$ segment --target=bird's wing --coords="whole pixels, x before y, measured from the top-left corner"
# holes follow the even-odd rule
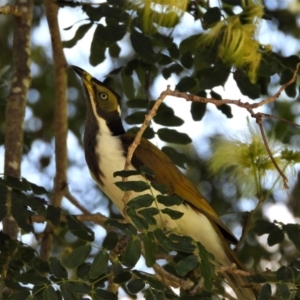
[[[213,223],[217,226],[225,238],[231,243],[236,244],[237,242],[236,238],[219,217],[200,192],[195,187],[191,181],[182,173],[179,170],[167,155],[146,139],[142,139],[135,151],[132,160],[132,164],[137,168],[142,165],[148,166],[155,174],[154,181],[167,186],[170,194],[175,194],[179,196],[192,206],[195,209],[203,214]],[[125,148],[125,153],[133,141],[135,136],[132,134],[123,134],[121,138]]]

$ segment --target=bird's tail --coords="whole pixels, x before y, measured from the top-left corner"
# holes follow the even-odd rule
[[[258,297],[258,290],[256,290],[256,288],[250,286],[249,282],[247,281],[245,277],[240,275],[226,272],[225,271],[224,276],[225,278],[228,282],[231,287],[234,291],[236,295],[238,300],[256,300]]]

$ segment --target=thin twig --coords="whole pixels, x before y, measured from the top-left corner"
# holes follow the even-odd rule
[[[84,213],[86,214],[90,214],[89,210],[88,210],[83,206],[82,206],[76,198],[70,193],[69,189],[67,189],[64,196],[75,206]]]

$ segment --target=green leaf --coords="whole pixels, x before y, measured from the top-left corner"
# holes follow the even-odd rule
[[[148,229],[148,225],[144,218],[138,216],[135,210],[129,207],[126,210],[127,215],[128,215],[136,227],[141,230]]]
[[[168,246],[173,250],[183,252],[192,253],[195,251],[196,247],[194,243],[193,239],[187,236],[180,236],[172,233],[167,237],[169,237],[169,241]]]
[[[140,172],[145,176],[146,176],[154,178],[155,176],[155,175],[154,171],[147,166],[145,165],[143,165],[139,167]]]
[[[37,256],[36,256],[31,263],[33,268],[39,272],[41,274],[47,273],[51,271],[50,270],[49,263],[46,261]]]
[[[122,259],[122,264],[129,268],[133,268],[135,266],[141,255],[141,243],[139,239],[135,238],[131,240],[130,240],[127,245],[124,253]]]
[[[157,133],[158,135],[161,140],[170,143],[183,144],[187,144],[192,142],[191,138],[186,134],[185,133],[181,133],[176,130],[164,128],[162,128],[157,131]]]
[[[195,255],[190,255],[179,261],[176,266],[176,270],[177,274],[181,276],[185,276],[185,275],[196,267],[198,263],[198,257]]]
[[[149,184],[143,181],[129,181],[125,182],[120,181],[114,183],[123,191],[130,191],[141,192],[149,189],[150,188]]]
[[[153,181],[152,183],[151,181],[151,186],[156,190],[160,192],[162,194],[167,194],[169,192],[168,187],[162,184],[157,183]]]
[[[136,197],[129,201],[130,202],[126,205],[129,207],[133,209],[137,209],[151,206],[155,198],[151,195],[149,194],[145,194]]]
[[[133,112],[133,113],[125,117],[125,122],[130,125],[141,124],[144,122],[145,118],[145,117],[147,113],[146,111],[136,111],[138,112]]]
[[[163,209],[160,211],[164,214],[166,214],[170,216],[171,218],[171,219],[175,220],[180,219],[183,215],[184,213],[174,210],[167,208]]]
[[[49,194],[49,192],[42,186],[36,185],[36,184],[26,180],[25,178],[22,178],[22,181],[25,181],[29,183],[34,194],[39,195]]]
[[[68,290],[72,292],[73,293],[85,294],[90,292],[91,288],[91,286],[83,282],[79,282],[78,280],[76,281],[67,281],[65,284]]]
[[[68,278],[68,273],[66,269],[61,265],[60,260],[56,257],[50,257],[49,260],[49,264],[51,272],[55,277],[60,278]]]
[[[281,75],[280,80],[280,84],[282,85],[290,81],[293,76],[293,72],[289,70],[284,70]],[[297,86],[296,85],[296,81],[290,84],[290,85],[286,87],[285,91],[288,96],[292,98],[296,97],[297,92],[296,90]]]
[[[9,300],[13,300],[28,299],[28,297],[30,294],[29,290],[21,290],[23,291],[18,291],[14,293],[7,298]]]
[[[77,297],[76,299],[74,295],[67,287],[67,283],[69,282],[64,282],[60,285],[60,289],[63,296],[63,299],[70,300],[77,300]]]
[[[70,215],[66,215],[67,225],[70,231],[76,236],[81,239],[85,241],[93,242],[94,240],[94,233],[91,229],[86,226],[74,216]]]
[[[258,298],[258,300],[268,300],[271,296],[272,295],[271,290],[271,286],[270,284],[266,284],[261,288]]]
[[[278,290],[283,300],[287,300],[290,299],[290,292],[288,286],[284,283],[279,283],[277,287],[278,287]]]
[[[142,174],[140,173],[142,172],[135,170],[123,170],[121,171],[117,171],[113,173],[113,176],[116,177],[118,176],[123,177],[128,177],[138,175]]]
[[[105,60],[105,56],[106,46],[105,42],[101,37],[101,33],[103,27],[105,27],[101,24],[99,24],[96,29],[94,33],[94,35],[91,44],[90,54],[89,61],[91,65],[95,66],[101,63]]]
[[[186,168],[185,164],[192,162],[191,161],[187,156],[186,154],[178,152],[177,150],[172,147],[166,146],[164,146],[161,150],[178,166],[184,169]]]
[[[176,44],[173,42],[171,46],[168,49],[169,52],[171,57],[174,59],[178,59],[180,54],[177,44]]]
[[[176,116],[175,117],[174,111],[173,109],[165,105],[161,105],[157,113],[154,117],[153,119],[155,123],[165,126],[180,126],[185,123],[184,122],[182,119]]]
[[[277,228],[273,230],[268,237],[267,241],[269,246],[272,246],[279,243],[282,243],[284,239],[284,232],[279,228]]]
[[[97,298],[97,300],[99,299],[100,300],[118,300],[118,299],[117,295],[109,291],[108,291],[98,288],[97,290],[96,288],[95,294]]]
[[[219,21],[220,21],[221,17],[221,12],[219,8],[217,7],[210,7],[212,8],[208,8],[206,12],[205,12],[203,16],[203,20],[202,25],[204,29],[206,29],[212,27],[212,25]]]
[[[61,210],[58,208],[51,205],[48,205],[46,211],[46,219],[52,221],[50,222],[54,225],[58,225],[60,224]]]
[[[212,287],[213,278],[215,277],[215,267],[213,263],[214,261],[214,256],[206,250],[202,244],[198,242],[197,243],[197,249],[198,247],[199,256],[201,259],[199,263],[200,271],[202,278],[203,276],[204,282],[204,288],[208,291],[210,291]]]
[[[282,227],[282,228],[287,234],[289,238],[294,244],[296,248],[300,251],[300,228],[299,224],[287,224],[283,226]]]
[[[67,267],[68,268],[73,268],[81,264],[86,260],[92,249],[91,245],[89,244],[85,244],[83,245],[82,245],[73,250],[63,261],[63,265]]]
[[[87,263],[85,262],[81,264],[77,267],[76,272],[76,276],[81,279],[86,280],[90,279],[88,277],[88,276],[91,264],[92,263]]]
[[[125,272],[121,273],[114,277],[113,282],[119,284],[125,283],[126,282],[130,280],[132,276],[130,272],[126,271],[128,272]]]
[[[133,236],[137,235],[137,231],[135,227],[131,224],[127,224],[121,223],[115,220],[109,220],[105,221],[104,225],[107,226],[113,227],[117,228],[126,233],[126,235]]]
[[[182,77],[179,82],[176,86],[175,89],[182,92],[186,92],[190,90],[194,87],[195,87],[197,83],[195,79],[192,77]]]
[[[32,269],[28,271],[23,273],[16,276],[15,279],[16,280],[24,284],[32,284],[38,286],[42,286],[46,284],[50,284],[50,281],[45,277],[40,275],[36,270]]]
[[[143,237],[143,241],[145,253],[146,266],[150,268],[151,267],[153,266],[156,260],[156,256],[157,248],[155,241],[154,234],[153,232],[146,232]]]
[[[138,32],[134,30],[131,34],[130,37],[131,43],[133,48],[138,55],[147,63],[155,63],[158,59],[159,56],[153,51],[153,48],[151,39],[143,34]]]
[[[159,210],[157,208],[153,207],[150,208],[142,209],[138,211],[139,214],[143,216],[146,221],[149,225],[155,225],[157,224],[156,220],[153,216],[158,214],[159,212]]]
[[[79,26],[73,38],[67,41],[62,41],[62,46],[65,48],[71,48],[75,46],[78,41],[82,39],[90,28],[91,28],[93,24],[91,21],[90,23]]]
[[[156,228],[153,232],[156,239],[163,248],[168,252],[172,250],[172,249],[169,248],[170,241],[167,235],[163,232],[161,228]]]
[[[270,233],[278,228],[275,224],[265,220],[261,219],[257,221],[256,220],[255,226],[254,224],[253,230],[256,234],[260,236],[264,234]]]
[[[169,207],[169,206],[178,205],[182,204],[183,203],[183,199],[180,197],[176,195],[168,196],[170,195],[158,195],[157,197],[157,201],[162,204]]]
[[[57,300],[58,298],[56,293],[55,290],[52,285],[48,285],[44,288],[43,293],[43,300]]]
[[[136,294],[145,288],[145,284],[143,280],[141,279],[134,279],[130,281],[127,285],[127,289],[128,289],[130,293],[135,294]]]
[[[117,233],[113,231],[110,231],[106,236],[103,241],[102,246],[103,247],[108,250],[113,250],[117,244],[119,238]]]
[[[102,274],[106,272],[106,270],[108,263],[109,255],[106,250],[103,249],[98,252],[98,253],[95,257],[91,265],[89,272],[89,276],[91,279],[95,279],[99,277]]]
[[[15,177],[11,176],[6,176],[5,183],[6,181],[6,185],[7,185],[14,189],[22,191],[27,191],[31,190],[31,187],[27,180],[24,180],[24,181],[20,178]]]
[[[300,270],[300,261],[295,259],[293,259],[293,265],[296,269]]]
[[[165,79],[168,79],[172,74],[176,74],[178,75],[183,71],[183,67],[177,63],[172,64],[171,66],[167,67],[162,70],[162,74]]]

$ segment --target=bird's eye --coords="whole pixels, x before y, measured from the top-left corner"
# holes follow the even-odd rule
[[[100,97],[102,100],[106,100],[108,98],[108,94],[103,92],[101,94],[100,92]]]

